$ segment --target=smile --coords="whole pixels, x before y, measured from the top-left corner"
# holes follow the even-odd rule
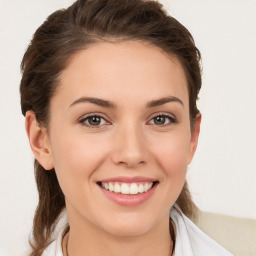
[[[114,202],[122,206],[137,206],[149,200],[154,194],[159,183],[159,181],[154,180],[150,178],[138,177],[131,178],[123,177],[117,177],[119,178],[110,179],[97,182],[97,184],[105,197]]]
[[[118,193],[120,193],[124,195],[136,195],[140,193],[144,193],[151,189],[153,186],[154,182],[147,182],[141,183],[143,182],[137,183],[128,183],[110,182],[100,182],[99,185],[103,188],[111,192]]]

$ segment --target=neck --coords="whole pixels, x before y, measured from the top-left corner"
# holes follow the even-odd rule
[[[136,236],[115,236],[98,229],[87,224],[82,226],[75,222],[69,221],[70,225],[70,230],[63,242],[63,250],[65,256],[80,256],[84,255],[91,256],[120,256],[118,255],[127,256],[149,256],[153,255],[170,256],[171,254],[173,243],[172,243],[169,231],[169,216],[161,223],[148,232],[144,234]],[[68,248],[68,255],[66,252],[66,248]]]

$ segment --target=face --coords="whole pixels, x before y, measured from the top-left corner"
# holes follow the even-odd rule
[[[118,43],[98,43],[74,55],[69,64],[60,77],[60,85],[51,101],[50,110],[50,119],[47,134],[50,161],[55,169],[61,187],[66,199],[66,205],[70,224],[75,226],[84,225],[105,232],[116,235],[138,235],[148,232],[164,222],[168,221],[169,210],[181,192],[185,179],[187,166],[192,159],[196,146],[198,133],[191,133],[189,117],[189,102],[186,77],[178,60],[169,56],[156,47],[133,41]]]

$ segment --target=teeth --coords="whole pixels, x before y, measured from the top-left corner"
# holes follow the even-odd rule
[[[114,186],[114,192],[116,193],[120,193],[121,192],[121,188],[119,184],[116,183]]]
[[[138,188],[138,192],[141,193],[143,193],[145,190],[143,185],[141,183]]]
[[[112,192],[114,191],[114,187],[112,183],[109,183],[108,186],[108,190]],[[105,185],[104,186],[107,190],[107,186]],[[102,183],[105,184],[107,183]]]
[[[109,184],[107,183],[105,183],[104,186],[105,189],[108,189],[109,188]]]
[[[121,186],[121,193],[124,194],[129,194],[130,192],[129,186],[125,183],[124,182]]]
[[[149,188],[149,186],[147,182],[144,186],[144,190],[147,191]]]
[[[128,194],[135,195],[139,193],[143,193],[148,191],[148,190],[152,188],[153,184],[152,182],[142,184],[130,183],[104,182],[100,184],[102,185],[101,186],[107,190],[111,191],[112,192],[119,193],[123,194],[128,195]]]
[[[130,194],[138,194],[138,188],[137,184],[133,183],[132,183],[130,187]]]

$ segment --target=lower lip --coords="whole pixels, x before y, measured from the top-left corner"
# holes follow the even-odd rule
[[[119,193],[110,192],[110,191],[105,189],[101,187],[100,188],[105,196],[109,199],[120,205],[125,206],[136,206],[141,204],[150,199],[153,195],[155,191],[158,184],[155,184],[151,189],[146,192],[137,194],[135,195],[126,195]]]

